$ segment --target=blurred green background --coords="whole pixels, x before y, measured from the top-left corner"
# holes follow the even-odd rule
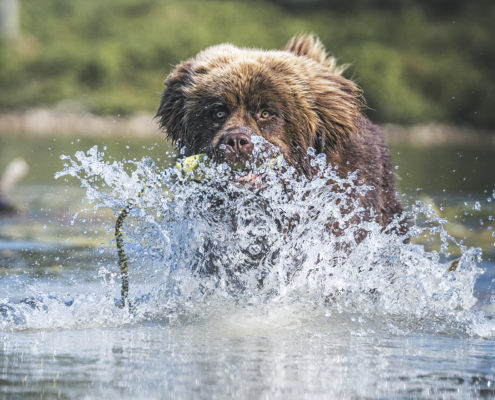
[[[3,39],[0,43],[0,111],[65,104],[71,107],[100,114],[129,114],[139,111],[155,112],[163,80],[174,64],[193,55],[206,46],[228,41],[240,46],[281,48],[293,34],[304,32],[315,32],[329,49],[341,62],[352,64],[345,74],[362,85],[370,109],[367,113],[374,121],[409,124],[433,121],[490,129],[495,127],[495,28],[495,1],[462,1],[458,0],[332,1],[162,0],[87,0],[81,1],[59,0],[18,0],[20,20],[20,33],[16,39]]]

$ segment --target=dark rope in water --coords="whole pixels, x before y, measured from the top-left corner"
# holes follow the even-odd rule
[[[207,156],[204,154],[200,154],[185,158],[176,164],[175,167],[171,167],[157,175],[153,181],[141,189],[135,200],[130,200],[125,207],[120,213],[117,219],[115,227],[115,234],[121,278],[121,300],[120,307],[124,308],[127,302],[128,304],[129,283],[128,276],[128,258],[125,253],[123,225],[125,220],[128,216],[138,200],[143,197],[146,190],[152,188],[161,183],[176,170],[183,175],[187,172],[193,172],[199,165],[199,163],[207,160]]]
[[[115,229],[116,244],[117,248],[122,283],[121,288],[121,307],[125,307],[126,302],[128,298],[129,287],[128,276],[128,258],[125,253],[124,245],[123,226],[124,221],[128,216],[137,201],[131,200],[121,212],[118,217],[116,222]],[[170,175],[170,170],[174,168],[170,168],[162,172],[149,184],[142,188],[138,194],[136,200],[140,199],[144,194],[146,190],[151,188],[162,182],[166,177]]]

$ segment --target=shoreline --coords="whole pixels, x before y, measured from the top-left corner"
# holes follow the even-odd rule
[[[75,136],[86,137],[124,137],[147,138],[158,137],[162,134],[151,113],[140,112],[130,116],[124,116],[98,115],[87,112],[78,112],[54,108],[35,108],[25,110],[0,113],[0,137],[13,134],[29,137],[71,137]],[[428,123],[409,126],[394,124],[383,124],[381,127],[388,144],[398,145],[403,144],[420,147],[438,146],[450,144],[454,145],[483,146],[495,147],[495,131],[480,130],[466,127],[434,123]]]
[[[87,112],[78,112],[61,109],[35,108],[25,110],[0,113],[0,137],[9,134],[16,134],[28,137],[71,137],[75,136],[88,137],[138,137],[143,138],[155,136],[160,133],[151,113],[141,112],[128,116],[97,115]]]

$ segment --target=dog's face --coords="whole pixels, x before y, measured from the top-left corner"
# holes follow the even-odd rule
[[[187,61],[177,66],[164,82],[166,86],[157,114],[161,127],[165,129],[170,138],[185,147],[187,155],[205,153],[220,161],[235,162],[256,161],[252,158],[273,158],[268,148],[275,149],[284,155],[285,159],[303,173],[310,174],[310,169],[307,160],[307,149],[312,146],[319,152],[336,151],[341,143],[356,131],[356,120],[360,114],[360,100],[359,91],[353,83],[341,76],[341,69],[336,66],[333,59],[328,58],[320,42],[311,36],[301,36],[291,40],[284,51],[267,51],[237,48],[231,45],[222,45],[209,48]],[[254,142],[270,144],[273,146],[262,146],[256,152]]]

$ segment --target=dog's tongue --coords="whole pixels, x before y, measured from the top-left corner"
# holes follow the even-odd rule
[[[235,182],[251,185],[254,185],[259,186],[261,183],[261,179],[258,178],[260,178],[259,175],[254,175],[250,173],[249,173],[246,175],[235,179]]]

